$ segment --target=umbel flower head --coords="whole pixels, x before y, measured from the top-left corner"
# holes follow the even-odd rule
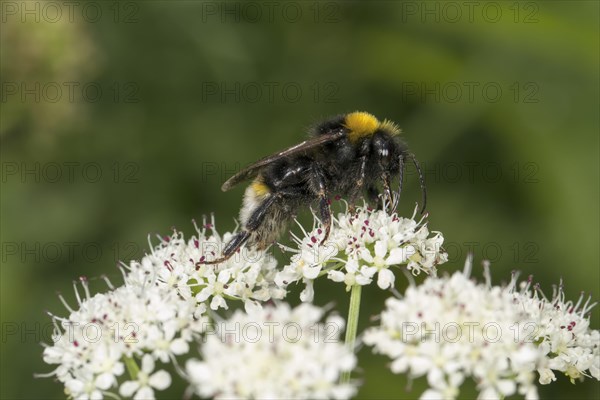
[[[203,263],[218,257],[223,247],[234,233],[225,233],[222,238],[215,229],[214,219],[209,223],[204,222],[201,229],[195,224],[197,236],[192,236],[186,241],[182,233],[174,230],[171,236],[160,239],[160,243],[141,262],[144,271],[158,271],[158,279],[168,285],[179,290],[184,297],[195,296],[198,302],[208,302],[211,309],[228,308],[226,299],[243,301],[247,308],[257,306],[259,302],[285,297],[286,291],[273,283],[277,265],[275,259],[263,251],[246,248],[226,261],[217,265],[207,265]]]
[[[553,371],[562,372],[574,382],[579,379],[590,376],[600,381],[600,331],[589,329],[589,312],[597,303],[590,303],[591,296],[585,302],[583,293],[576,303],[565,300],[562,284],[555,288],[552,298],[546,298],[537,285],[533,286],[528,282],[518,296],[518,302],[526,311],[537,327],[534,333],[534,339],[547,359],[546,365],[539,370],[541,384],[548,384],[556,379]]]
[[[190,383],[189,389],[200,396],[219,398],[351,398],[356,392],[357,382],[349,379],[357,361],[352,352],[358,318],[360,287],[375,281],[382,290],[393,287],[396,269],[429,275],[421,286],[410,285],[402,299],[388,299],[378,327],[367,330],[363,342],[392,358],[391,368],[394,373],[407,373],[411,379],[426,376],[430,387],[421,397],[456,399],[460,385],[468,378],[475,380],[481,398],[503,398],[517,393],[536,399],[535,370],[539,371],[541,384],[553,382],[556,370],[575,380],[591,376],[600,380],[599,332],[589,329],[588,311],[595,305],[581,297],[577,303],[565,301],[562,286],[548,299],[530,281],[517,285],[516,275],[507,287],[492,286],[488,272],[485,285],[469,280],[471,265],[469,260],[463,273],[437,278],[437,266],[447,260],[441,233],[431,235],[423,219],[407,218],[363,207],[354,212],[341,213],[334,220],[329,242],[321,245],[317,217],[314,229],[295,239],[297,246],[288,264],[278,272],[274,259],[261,251],[246,248],[218,266],[204,264],[220,255],[222,245],[232,234],[218,235],[211,220],[187,240],[177,231],[159,241],[144,258],[121,266],[125,284],[116,288],[105,278],[109,291],[92,295],[86,278],[75,289],[77,307],[72,307],[60,296],[68,312],[67,318],[51,314],[55,327],[52,344],[44,346],[44,361],[57,367],[45,376],[54,377],[64,385],[66,395],[74,399],[97,399],[120,396],[146,400],[172,385],[171,368]],[[302,280],[307,286],[301,296],[304,301],[312,299],[312,281],[321,275],[352,288],[346,346],[339,342],[343,321],[332,315],[324,320],[325,310],[306,303],[294,309],[284,303],[273,307],[273,300],[285,298],[288,284]],[[227,309],[230,301],[243,302],[246,313],[238,309],[229,320],[221,320],[216,310]],[[190,359],[199,348],[202,358],[190,360],[182,370],[180,358]],[[216,323],[209,329],[207,311]]]
[[[380,319],[380,326],[366,330],[363,341],[377,352],[392,357],[391,370],[395,373],[407,373],[410,379],[426,376],[430,388],[421,395],[421,399],[456,399],[459,394],[459,388],[465,379],[471,377],[476,381],[480,399],[499,399],[518,393],[523,394],[527,398],[538,398],[533,373],[543,359],[536,345],[527,334],[527,329],[535,326],[527,314],[514,303],[514,284],[506,288],[493,287],[489,284],[478,284],[469,279],[470,271],[470,261],[463,272],[458,272],[449,277],[429,277],[420,286],[410,286],[402,299],[389,298]]]
[[[124,380],[125,366],[137,359],[144,358],[142,374],[153,377],[149,382],[153,387],[137,387],[146,398],[153,396],[153,389],[163,390],[170,385],[171,377],[166,371],[154,371],[154,360],[164,363],[173,361],[175,357],[189,352],[189,343],[201,333],[205,323],[202,315],[204,307],[198,306],[193,298],[186,299],[178,295],[177,291],[148,277],[146,284],[128,283],[106,293],[90,294],[86,280],[82,280],[85,295],[82,299],[75,287],[79,309],[74,310],[64,301],[71,314],[66,318],[53,316],[55,327],[53,343],[44,349],[44,361],[49,364],[58,364],[57,368],[47,376],[54,376],[65,385],[65,393],[75,399],[98,399],[116,391]],[[121,390],[133,387],[130,383],[124,383]]]
[[[285,287],[291,283],[301,281],[307,285],[301,296],[302,301],[313,301],[313,280],[324,275],[332,281],[345,283],[347,290],[354,285],[369,285],[375,278],[380,289],[387,289],[394,286],[395,276],[393,271],[404,265],[406,269],[416,275],[422,272],[435,276],[438,265],[447,261],[447,255],[442,247],[444,238],[440,232],[434,232],[432,237],[423,217],[420,221],[415,219],[416,209],[411,218],[404,218],[384,210],[375,210],[364,205],[351,212],[340,213],[333,221],[328,241],[321,245],[322,228],[317,228],[319,222],[316,216],[313,230],[307,232],[301,226],[303,234],[301,238],[293,236],[298,248],[283,248],[294,253],[291,260],[275,278],[278,285]]]
[[[342,372],[352,370],[356,362],[355,356],[340,340],[344,322],[340,317],[330,316],[324,322],[320,322],[324,315],[323,309],[306,303],[294,309],[285,304],[254,309],[247,313],[237,311],[227,320],[215,323],[212,334],[207,333],[200,350],[202,360],[187,361],[186,368],[193,390],[200,396],[220,399],[241,398],[264,399],[349,399],[356,393],[355,383],[339,384],[338,380]]]
[[[380,326],[366,331],[363,341],[376,351],[392,358],[391,369],[393,373],[407,373],[410,378],[426,376],[430,388],[421,395],[422,399],[457,399],[460,385],[469,376],[476,381],[480,399],[500,399],[518,393],[528,398],[538,398],[533,371],[538,370],[541,384],[548,383],[555,378],[552,370],[559,370],[576,379],[590,374],[598,380],[599,352],[599,331],[589,331],[589,321],[583,316],[592,306],[587,302],[580,310],[581,300],[576,304],[565,302],[562,290],[555,293],[552,300],[547,300],[536,290],[531,289],[530,280],[517,286],[516,273],[507,287],[492,286],[486,265],[486,284],[478,284],[469,279],[471,263],[469,258],[464,271],[443,278],[429,277],[419,286],[410,286],[402,299],[391,298],[386,301],[386,308],[381,315]]]
[[[252,309],[260,301],[283,297],[286,291],[274,285],[275,261],[266,257],[262,252],[250,251],[243,257],[235,257],[217,267],[203,265],[202,261],[218,255],[222,239],[215,231],[213,221],[197,230],[198,234],[186,241],[180,232],[174,231],[172,235],[164,238],[141,260],[121,265],[125,284],[116,288],[106,279],[110,291],[92,296],[86,278],[81,279],[84,295],[75,287],[78,307],[72,308],[61,295],[60,299],[70,313],[67,318],[51,315],[55,324],[52,344],[45,347],[44,362],[58,366],[53,372],[41,376],[54,376],[65,385],[66,394],[76,399],[100,398],[118,391],[122,396],[152,397],[155,390],[163,390],[171,384],[171,378],[166,371],[154,371],[156,362],[172,363],[180,370],[176,358],[189,352],[191,342],[197,339],[207,324],[204,313],[209,305],[212,309],[227,308],[225,298],[244,301],[247,309]],[[125,378],[125,365],[130,370],[129,379]],[[141,369],[136,365],[141,361]]]

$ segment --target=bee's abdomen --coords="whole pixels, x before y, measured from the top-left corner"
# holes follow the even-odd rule
[[[244,226],[252,214],[261,203],[268,197],[272,195],[271,190],[264,182],[262,177],[259,176],[248,186],[244,194],[243,203],[240,213],[240,221]]]
[[[265,201],[269,201],[275,194],[271,188],[265,183],[263,177],[259,175],[246,189],[240,214],[240,223],[246,228],[253,218],[253,214],[262,206]],[[280,230],[286,219],[286,215],[282,213],[280,207],[276,204],[268,210],[262,222],[257,229],[253,229],[248,243],[255,245],[261,250],[276,240]]]

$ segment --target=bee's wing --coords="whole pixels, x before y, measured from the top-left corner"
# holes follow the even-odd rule
[[[221,187],[222,191],[227,191],[236,185],[258,174],[261,169],[275,161],[288,156],[298,154],[331,142],[337,141],[346,134],[342,131],[335,131],[334,133],[326,134],[315,137],[302,142],[284,150],[259,160],[245,168],[227,180]]]

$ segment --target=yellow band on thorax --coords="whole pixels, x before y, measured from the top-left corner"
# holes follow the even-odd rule
[[[350,131],[348,137],[351,142],[355,142],[363,137],[373,135],[379,127],[380,123],[376,117],[369,113],[365,112],[354,112],[346,115],[344,125]]]

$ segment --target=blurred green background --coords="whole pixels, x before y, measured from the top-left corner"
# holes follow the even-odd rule
[[[59,290],[72,300],[71,281],[81,275],[97,277],[104,273],[119,281],[116,261],[142,257],[149,233],[168,233],[172,225],[191,235],[191,220],[214,211],[220,231],[233,229],[243,189],[222,194],[219,184],[246,163],[302,140],[306,127],[326,116],[362,109],[398,122],[409,145],[427,170],[430,228],[444,232],[451,261],[441,268],[450,271],[460,269],[469,249],[477,261],[490,258],[496,283],[508,280],[513,269],[535,277],[547,293],[563,277],[568,298],[576,299],[582,290],[599,299],[599,3],[595,1],[403,2],[207,2],[175,1],[121,2],[6,2],[1,2],[1,208],[2,262],[1,273],[1,398],[61,398],[63,387],[49,379],[33,379],[33,373],[51,370],[42,362],[40,342],[49,340],[49,320],[43,311],[66,314],[55,294]],[[406,391],[407,381],[388,372],[386,358],[360,351],[361,398],[415,398],[423,391],[423,381],[413,382],[413,392]],[[590,380],[573,386],[562,376],[557,383],[541,388],[541,398],[599,398],[599,384]],[[342,285],[317,284],[315,302],[335,305],[345,315],[348,300]],[[361,328],[380,310],[388,293],[367,287],[361,315]],[[419,197],[416,175],[409,170],[400,211],[409,215]],[[600,306],[592,314],[592,327],[600,327]],[[461,397],[473,397],[467,389]]]

